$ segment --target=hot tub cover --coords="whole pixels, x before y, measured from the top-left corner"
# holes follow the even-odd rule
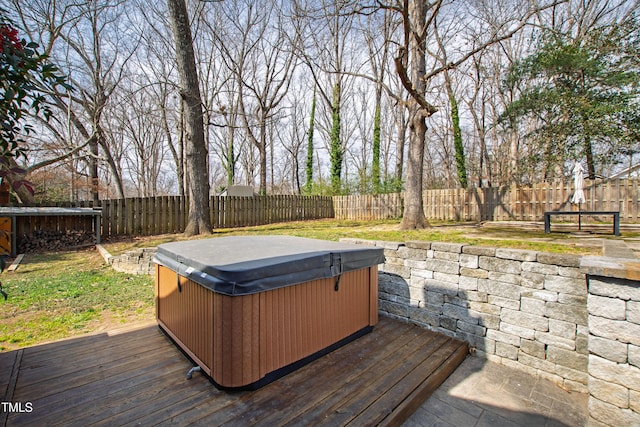
[[[384,262],[383,248],[287,236],[230,236],[226,237],[168,243],[159,246],[153,261],[218,293],[235,296],[251,294],[313,280],[338,276],[345,272],[370,267]]]

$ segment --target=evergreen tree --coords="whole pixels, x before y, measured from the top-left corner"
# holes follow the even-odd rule
[[[526,139],[533,144],[532,168],[540,170],[541,165],[546,172],[570,159],[586,159],[588,177],[595,178],[597,168],[618,161],[621,154],[637,149],[640,124],[638,109],[640,97],[640,40],[638,30],[638,23],[636,19],[620,24],[614,24],[593,30],[581,38],[575,39],[556,34],[550,34],[544,38],[537,52],[512,67],[508,78],[511,85],[514,81],[527,82],[531,84],[521,97],[510,105],[503,116],[504,121],[526,121],[532,131],[525,135]]]

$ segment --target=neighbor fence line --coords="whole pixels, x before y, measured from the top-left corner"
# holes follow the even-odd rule
[[[334,218],[342,220],[375,220],[401,218],[403,211],[403,193],[375,195],[321,196],[279,195],[245,197],[227,196],[213,196],[210,200],[210,217],[213,228],[228,228],[260,225],[282,222]],[[532,185],[485,188],[428,190],[423,193],[424,209],[427,219],[443,221],[543,221],[545,211],[577,211],[578,207],[570,203],[573,193],[572,182],[554,182]],[[160,196],[140,198],[110,199],[101,201],[101,236],[132,235],[149,235],[184,232],[188,217],[188,199],[178,196]],[[584,190],[586,201],[580,208],[586,211],[620,211],[620,221],[630,223],[639,222],[639,179],[623,179],[607,181],[586,181]],[[91,202],[75,202],[64,206],[91,207]]]
[[[318,196],[273,195],[269,196],[240,197],[230,196],[213,196],[210,200],[210,217],[213,228],[228,228],[261,225],[282,222],[328,218],[334,217],[332,197]],[[127,235],[148,235],[184,232],[188,218],[188,199],[180,196],[161,196],[157,197],[101,200],[102,220],[102,228],[101,232],[103,236]]]
[[[530,186],[513,186],[484,188],[427,190],[423,194],[425,216],[430,220],[457,221],[543,221],[545,211],[577,211],[578,207],[570,203],[573,192],[573,183],[567,181],[561,182],[540,183]],[[620,211],[620,221],[638,222],[639,209],[638,196],[639,179],[621,179],[608,181],[594,180],[586,180],[584,190],[586,202],[581,205],[581,209],[587,211]],[[402,194],[394,194],[337,196],[333,198],[336,219],[377,220],[402,217]]]

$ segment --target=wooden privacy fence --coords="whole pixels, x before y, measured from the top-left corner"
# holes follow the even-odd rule
[[[333,201],[335,216],[336,219],[366,220],[372,220],[396,218],[402,217],[403,211],[403,194],[397,193],[389,194],[365,195],[334,196]]]
[[[245,197],[225,196],[213,196],[210,201],[210,217],[213,228],[227,228],[259,225],[281,222],[327,218],[365,220],[400,218],[403,212],[403,194],[393,194],[338,196],[334,197],[283,195]],[[431,220],[454,221],[543,221],[545,211],[577,211],[577,206],[570,203],[573,193],[572,182],[541,183],[528,187],[516,186],[488,188],[428,190],[423,193],[425,215]],[[188,216],[188,204],[186,199],[178,196],[101,200],[101,236],[124,235],[148,235],[184,232]],[[619,211],[621,223],[639,222],[639,179],[634,179],[605,181],[586,181],[584,191],[587,202],[581,205],[582,210],[595,211]],[[91,202],[72,203],[76,207],[89,207]]]
[[[275,195],[272,196],[236,197],[230,196],[215,196],[210,198],[210,217],[213,228],[225,228],[249,226],[281,222],[327,218],[334,217],[332,197],[313,196]],[[188,199],[177,196],[162,196],[159,197],[101,200],[102,214],[102,236],[121,235],[148,235],[184,232],[188,217]]]
[[[577,211],[578,207],[570,203],[573,192],[573,183],[567,182],[542,183],[526,187],[514,185],[507,187],[459,189],[428,190],[423,193],[424,209],[426,217],[431,220],[460,221],[543,221],[545,211]],[[595,181],[586,180],[584,192],[587,202],[581,205],[581,210],[598,211],[620,211],[620,221],[625,222],[639,222],[638,178],[625,180]],[[402,215],[402,196],[398,194],[385,194],[373,196],[358,195],[334,197],[335,214],[337,219],[380,219],[397,218]]]

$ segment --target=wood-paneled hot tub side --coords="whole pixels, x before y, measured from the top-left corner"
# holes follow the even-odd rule
[[[335,252],[345,248],[341,244],[278,236],[266,236],[259,238],[244,238],[244,243],[255,249],[257,244],[271,248],[267,257],[258,261],[257,274],[265,273],[275,274],[269,260],[278,260],[275,275],[288,269],[294,270],[293,274],[285,273],[287,285],[277,280],[277,286],[264,286],[256,275],[250,275],[256,285],[247,292],[239,291],[239,295],[226,295],[191,279],[199,277],[191,271],[191,278],[187,278],[165,265],[158,265],[156,279],[157,317],[159,325],[188,356],[221,388],[255,389],[370,331],[378,320],[378,275],[377,264],[382,258],[381,253],[369,252],[368,266],[342,272],[297,283],[295,278],[309,275],[301,270],[309,259],[331,259],[330,264],[336,264]],[[281,263],[283,247],[287,257],[295,248],[290,243],[311,244],[311,248],[304,256],[305,260],[292,260]],[[233,248],[242,243],[236,238],[207,239],[210,247],[222,250],[230,243]],[[241,265],[251,271],[252,263],[245,264],[252,254],[240,254]],[[362,259],[354,264],[361,267]],[[346,258],[343,252],[337,259]]]

